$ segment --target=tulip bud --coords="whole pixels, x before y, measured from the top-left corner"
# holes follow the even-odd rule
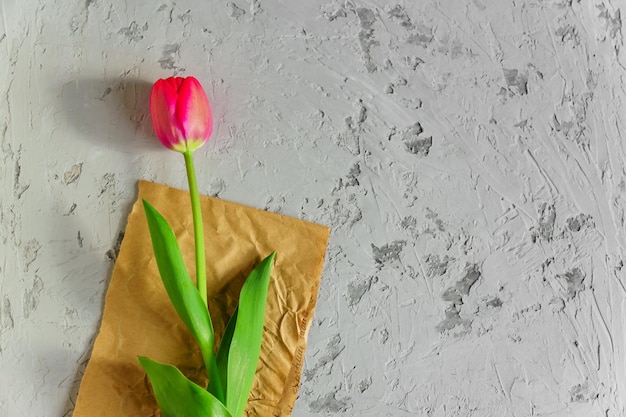
[[[212,115],[207,97],[198,80],[193,77],[170,77],[166,79],[159,79],[153,86],[150,99],[150,110],[153,127],[157,137],[165,147],[181,153],[192,152],[202,146],[210,137],[212,130]]]

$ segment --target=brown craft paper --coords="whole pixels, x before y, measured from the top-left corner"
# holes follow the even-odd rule
[[[236,305],[240,288],[251,269],[274,250],[277,254],[271,277],[260,360],[246,412],[248,416],[290,416],[297,393],[307,335],[316,301],[329,231],[327,227],[207,197],[201,197],[205,233],[209,306],[216,333],[219,337]],[[124,238],[107,294],[101,327],[82,381],[73,417],[151,417],[160,415],[148,381],[137,359],[138,354],[158,361],[175,365],[185,374],[199,383],[204,383],[201,356],[195,342],[174,310],[165,291],[157,270],[141,199],[148,201],[168,220],[178,239],[190,275],[195,276],[193,224],[188,193],[142,180],[139,184],[139,197],[130,214]]]

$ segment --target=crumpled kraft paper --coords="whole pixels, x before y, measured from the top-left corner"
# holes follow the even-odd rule
[[[246,412],[249,417],[289,417],[297,394],[308,330],[312,319],[318,291],[329,232],[327,227],[208,197],[201,197],[205,236],[209,306],[217,338],[221,335],[237,303],[240,289],[252,268],[273,251],[277,253],[270,284],[260,360]],[[194,241],[189,193],[142,180],[139,184],[139,197],[132,210],[107,294],[101,327],[81,384],[73,417],[149,417],[161,415],[152,394],[150,385],[137,359],[139,355],[177,366],[186,376],[204,385],[201,354],[194,340],[174,310],[162,284],[154,257],[146,219],[141,200],[149,201],[168,221],[178,239],[184,259],[191,276],[195,276]]]

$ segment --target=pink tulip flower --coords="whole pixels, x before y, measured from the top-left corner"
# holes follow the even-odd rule
[[[166,148],[183,153],[191,153],[207,142],[212,132],[212,116],[208,100],[202,87],[195,77],[170,77],[165,79],[159,79],[153,86],[150,99],[150,110],[153,128],[158,138]]]

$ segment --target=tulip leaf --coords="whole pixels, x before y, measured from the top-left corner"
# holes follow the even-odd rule
[[[216,358],[217,368],[221,378],[222,383],[222,387],[226,392],[227,388],[228,357],[237,319],[238,309],[236,307],[226,327],[219,346]]]
[[[160,363],[145,357],[139,357],[139,361],[149,377],[155,397],[163,417],[232,417],[226,408],[216,397],[185,377],[176,367]]]
[[[237,322],[237,314],[239,309],[236,308],[229,320],[221,340],[220,345],[217,351],[217,355],[216,359],[217,363],[217,369],[222,380],[222,388],[225,392],[228,381],[228,352],[230,349],[230,345],[233,339],[233,333],[235,333],[235,325]]]
[[[144,200],[143,202],[153,245],[155,257],[162,281],[172,303],[180,317],[195,338],[202,352],[209,379],[209,385],[207,390],[217,397],[220,401],[224,401],[224,393],[221,384],[221,380],[218,374],[213,348],[214,344],[214,331],[208,309],[202,300],[199,292],[193,283],[185,266],[180,249],[174,234],[168,223],[157,210]]]
[[[226,405],[233,417],[242,417],[253,382],[259,360],[270,275],[275,253],[272,253],[259,264],[249,275],[241,290],[236,321],[228,356],[226,396]]]

